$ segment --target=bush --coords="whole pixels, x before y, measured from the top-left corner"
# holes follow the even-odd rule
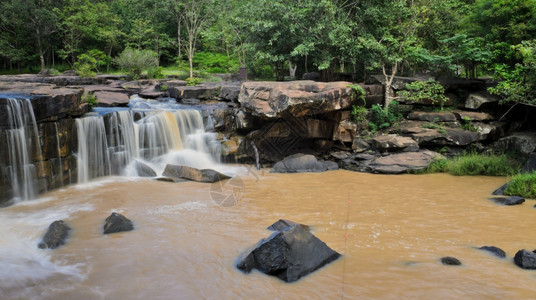
[[[355,84],[347,86],[350,87],[352,90],[352,98],[355,104],[356,103],[360,103],[360,102],[364,105],[366,105],[366,102],[365,97],[366,93],[364,89],[360,86]]]
[[[353,105],[351,115],[352,113],[353,120],[358,126],[358,130],[360,133],[363,128],[368,128],[368,122],[367,118],[369,111],[365,108],[366,107]]]
[[[473,175],[492,176],[511,176],[519,172],[520,166],[518,162],[506,155],[489,155],[472,153],[459,156],[451,160],[443,159],[437,160],[433,162],[425,169],[423,173],[448,173],[457,176]]]
[[[407,99],[419,103],[423,103],[424,100],[429,100],[435,105],[439,104],[442,111],[443,107],[448,100],[448,98],[444,95],[445,91],[442,85],[438,82],[433,79],[429,79],[428,81],[416,81],[405,85],[407,90],[402,92],[402,96]]]
[[[141,73],[150,69],[158,67],[158,56],[156,52],[149,50],[139,50],[135,49],[127,48],[114,60],[117,65],[121,68],[126,70],[131,77],[136,80],[140,78]]]
[[[206,70],[209,73],[234,73],[238,72],[239,63],[237,59],[228,57],[227,55],[219,53],[207,52],[197,52],[194,57],[193,65],[200,69]]]
[[[202,78],[194,77],[189,77],[191,78],[186,78],[185,81],[186,81],[188,86],[194,86],[199,84],[204,81],[203,80]]]
[[[96,49],[91,50],[82,54],[77,57],[77,61],[74,65],[76,71],[79,76],[86,77],[92,77],[96,75],[99,71],[99,67],[105,66],[111,59],[105,53],[101,51]]]
[[[160,79],[165,77],[163,74],[163,68],[159,66],[155,68],[151,68],[147,69],[147,78],[152,79]]]
[[[96,107],[98,103],[98,101],[95,95],[91,93],[87,93],[82,96],[82,101],[86,103],[90,106],[90,108]]]
[[[389,105],[388,111],[386,110],[379,104],[373,105],[371,108],[371,120],[369,124],[372,131],[375,131],[387,128],[392,125],[399,121],[403,117],[400,113],[399,105],[397,101],[392,101]]]
[[[536,199],[536,171],[531,173],[527,173],[516,175],[513,179],[508,185],[505,191],[505,195],[514,196],[519,196],[527,198]]]

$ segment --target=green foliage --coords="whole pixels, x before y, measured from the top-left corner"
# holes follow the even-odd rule
[[[156,67],[152,67],[147,69],[147,78],[152,79],[158,79],[165,78],[165,76],[163,74],[163,68],[160,66]]]
[[[504,154],[502,155],[491,155],[471,153],[458,156],[451,160],[444,159],[436,160],[429,165],[429,167],[424,170],[423,173],[438,173],[436,172],[448,173],[457,176],[464,176],[468,175],[479,176],[510,176],[518,173],[520,169],[519,163],[515,160]]]
[[[443,86],[438,82],[431,78],[427,81],[415,81],[409,84],[406,84],[406,90],[402,92],[402,96],[407,99],[419,103],[423,103],[423,101],[428,100],[432,102],[432,104],[437,105],[439,104],[441,110],[443,110],[443,105],[449,100],[444,94],[445,92]]]
[[[352,96],[354,103],[356,103],[360,102],[364,105],[366,105],[366,102],[365,97],[366,93],[364,89],[360,86],[356,84],[354,84],[349,86],[352,90]]]
[[[422,128],[428,129],[432,129],[436,130],[441,134],[446,135],[447,133],[447,132],[443,125],[438,123],[434,120],[433,122],[427,122],[423,124],[422,123]]]
[[[472,123],[472,119],[466,116],[465,116],[462,121],[462,124],[461,128],[468,131],[477,132],[479,131],[479,128],[475,127]]]
[[[194,86],[199,84],[203,82],[204,81],[203,78],[193,77],[190,77],[185,79],[185,82],[186,80],[188,86]]]
[[[199,69],[203,69],[210,73],[234,73],[238,72],[239,63],[237,59],[228,57],[227,55],[219,53],[207,52],[196,52],[195,56],[193,61],[195,66]]]
[[[76,71],[79,76],[86,77],[90,77],[95,76],[98,71],[99,73],[99,68],[108,64],[111,59],[105,53],[97,49],[93,49],[89,51],[78,56],[76,61],[74,65]]]
[[[165,91],[163,92],[167,91],[168,87],[167,85],[163,84],[161,84],[159,90],[161,91]]]
[[[515,196],[519,196],[532,199],[536,199],[536,171],[531,173],[525,173],[519,174],[513,177],[512,181],[508,184],[505,190],[505,195]]]
[[[520,44],[512,47],[515,52],[521,61],[512,68],[505,64],[501,64],[495,65],[495,73],[501,81],[494,87],[488,89],[490,93],[503,97],[502,102],[523,103],[536,104],[536,39],[528,41],[524,41]]]
[[[353,120],[358,126],[359,133],[363,129],[368,127],[369,126],[367,117],[369,113],[369,111],[365,108],[367,107],[354,105],[352,106],[352,110],[351,112]]]
[[[369,124],[370,128],[373,132],[379,130],[387,128],[393,125],[401,119],[402,119],[402,115],[400,114],[399,105],[397,101],[392,101],[389,105],[389,107],[386,111],[380,104],[373,105],[370,110],[370,118],[371,120]]]
[[[97,106],[98,102],[98,101],[95,95],[91,93],[87,93],[82,96],[82,101],[86,103],[92,108]]]
[[[148,50],[140,50],[128,48],[127,47],[114,61],[118,66],[127,71],[130,76],[134,79],[139,79],[142,72],[153,68],[157,68],[158,64],[158,59],[157,55],[154,51]]]

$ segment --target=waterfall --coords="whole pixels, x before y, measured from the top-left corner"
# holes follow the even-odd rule
[[[4,132],[7,142],[7,154],[9,162],[4,175],[10,183],[12,188],[12,195],[15,200],[27,200],[32,198],[36,195],[37,185],[37,171],[32,159],[34,155],[41,156],[41,151],[38,139],[37,125],[30,100],[26,98],[22,99],[7,98],[7,128]]]
[[[78,136],[78,183],[88,182],[91,178],[110,175],[137,175],[134,168],[126,168],[134,162],[142,161],[160,174],[168,163],[187,165],[200,168],[212,167],[219,162],[220,152],[219,143],[215,140],[216,134],[205,132],[202,115],[198,110],[181,109],[176,111],[158,110],[144,112],[142,118],[134,122],[133,112],[129,110],[124,110],[109,112],[103,116],[93,116],[76,120]]]

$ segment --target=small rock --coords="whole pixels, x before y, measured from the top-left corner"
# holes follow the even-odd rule
[[[213,183],[222,180],[227,179],[231,177],[211,169],[198,169],[190,167],[184,166],[174,165],[168,164],[165,169],[162,175],[165,177],[180,178],[186,179],[199,182],[209,183]]]
[[[512,205],[517,205],[521,204],[525,202],[525,200],[523,197],[517,196],[510,196],[506,197],[500,197],[490,198],[490,200],[494,201],[499,204],[511,206]]]
[[[511,180],[510,182],[508,182],[493,192],[492,195],[496,195],[503,196],[505,191],[512,182]]]
[[[155,171],[149,166],[145,163],[141,161],[137,160],[136,159],[133,166],[137,173],[139,177],[156,177],[157,175]]]
[[[490,252],[496,256],[500,258],[504,258],[506,257],[506,253],[501,249],[497,247],[493,246],[485,246],[478,248],[478,249]]]
[[[536,253],[523,249],[517,252],[514,257],[514,261],[516,265],[523,269],[536,269]]]
[[[287,228],[297,224],[297,223],[294,222],[290,220],[281,219],[279,220],[268,227],[267,228],[268,230],[275,231],[282,231]],[[309,226],[308,225],[298,224],[301,225],[304,229],[309,230]]]
[[[447,265],[460,265],[462,264],[457,258],[453,257],[446,256],[448,257],[446,257],[441,258],[441,260],[442,264]]]
[[[311,155],[301,154],[296,154],[287,157],[281,161],[277,162],[271,170],[270,173],[290,173],[313,172],[323,172],[327,170],[338,170],[338,164],[334,162],[326,161],[318,161],[315,156]]]
[[[43,249],[47,248],[52,249],[58,248],[60,246],[65,244],[65,241],[71,229],[63,220],[57,220],[50,224],[48,230],[44,236],[42,240],[38,245],[38,248]]]
[[[115,212],[113,212],[110,216],[106,218],[105,223],[103,227],[103,233],[106,234],[114,233],[133,230],[134,228],[132,221],[120,214]]]

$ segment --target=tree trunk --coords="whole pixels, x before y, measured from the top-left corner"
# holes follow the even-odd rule
[[[344,61],[341,60],[340,63],[340,73],[344,73],[345,68],[345,64]]]
[[[308,61],[308,55],[305,55],[305,73],[308,73],[308,65],[307,67]]]
[[[182,48],[181,41],[181,22],[180,17],[181,16],[177,15],[177,35],[178,51],[177,56],[178,54],[178,59],[182,58],[181,57],[181,46]]]
[[[193,78],[193,65],[194,51],[195,51],[192,38],[191,40],[190,38],[189,43],[188,54],[189,66],[189,70],[190,78]]]
[[[395,63],[392,69],[391,75],[387,75],[385,64],[382,64],[382,71],[385,78],[385,85],[384,98],[385,96],[384,103],[384,107],[385,111],[388,111],[389,107],[389,105],[393,99],[392,95],[391,94],[391,86],[397,71],[398,65],[398,63]]]
[[[297,67],[297,66],[296,64],[293,68],[292,63],[289,59],[288,63],[289,65],[289,71],[290,79],[293,80],[295,79],[295,75]]]
[[[36,27],[36,38],[37,44],[40,60],[41,66],[41,70],[43,70],[45,69],[45,65],[44,54],[42,47],[41,39],[39,27]]]

